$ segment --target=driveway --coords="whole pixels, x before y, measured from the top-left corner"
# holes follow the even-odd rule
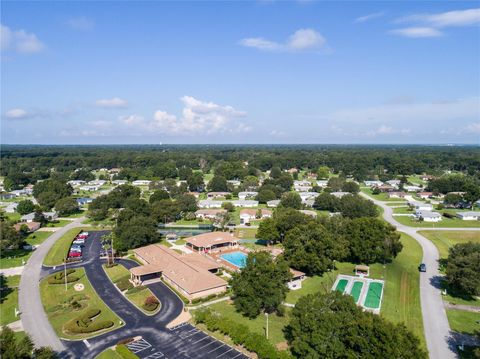
[[[41,244],[33,253],[24,267],[19,286],[19,308],[23,327],[27,333],[31,335],[35,346],[50,346],[56,351],[61,353],[66,349],[55,333],[48,320],[44,311],[40,295],[39,282],[41,277],[42,265],[44,259],[53,244],[69,230],[73,228],[84,226],[80,223],[86,218],[78,218],[67,225],[58,229]]]
[[[398,223],[393,216],[393,209],[384,203],[374,199],[363,193],[359,194],[372,201],[383,209],[383,218],[388,222],[397,228],[398,231],[403,232],[411,236],[421,245],[423,252],[423,263],[425,263],[428,271],[420,274],[420,291],[421,303],[424,331],[430,358],[435,359],[443,359],[456,358],[455,338],[450,328],[443,302],[440,285],[442,276],[438,268],[439,253],[435,245],[429,240],[418,233],[419,230],[431,229],[429,228],[414,228]],[[444,230],[457,230],[452,227]]]
[[[106,262],[98,257],[101,247],[101,237],[109,231],[91,231],[89,237],[86,241],[83,254],[84,261],[77,264],[69,265],[70,268],[84,267],[89,280],[99,296],[121,319],[126,324],[115,330],[84,341],[62,341],[63,346],[67,349],[63,356],[71,355],[77,358],[93,358],[106,349],[116,344],[123,339],[141,336],[142,340],[137,343],[132,344],[130,349],[141,358],[173,358],[177,359],[198,358],[244,359],[246,356],[229,346],[200,331],[189,324],[183,325],[171,330],[166,328],[167,324],[177,317],[183,310],[184,306],[182,300],[164,284],[160,282],[147,285],[161,301],[161,310],[153,316],[147,316],[122,295],[109,279],[101,266]],[[139,266],[135,261],[120,259],[115,261],[129,268]],[[54,272],[52,268],[43,268],[41,275],[43,277]]]

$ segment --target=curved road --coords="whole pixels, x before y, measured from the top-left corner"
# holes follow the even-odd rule
[[[73,228],[85,226],[80,223],[86,218],[82,217],[74,220],[72,222],[56,231],[41,244],[33,253],[24,267],[19,286],[19,309],[24,330],[31,335],[33,341],[36,346],[49,346],[57,352],[64,352],[65,348],[55,333],[47,318],[41,301],[39,284],[41,277],[41,273],[43,261],[53,244],[69,230]]]
[[[423,252],[423,263],[425,263],[428,271],[420,274],[420,292],[422,313],[424,329],[424,333],[430,358],[435,359],[442,359],[457,358],[456,354],[455,341],[447,317],[442,298],[440,284],[442,276],[438,269],[439,253],[435,245],[429,240],[418,233],[419,230],[459,230],[456,228],[417,228],[404,225],[395,220],[393,214],[393,209],[383,202],[376,200],[361,192],[361,195],[372,201],[383,209],[383,218],[388,222],[397,228],[398,231],[403,232],[414,238],[421,245]],[[472,230],[472,228],[466,228],[466,230]]]

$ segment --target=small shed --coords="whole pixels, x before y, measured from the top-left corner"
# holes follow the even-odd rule
[[[355,268],[355,274],[358,276],[364,277],[365,276],[369,276],[369,266],[363,265],[356,265]]]

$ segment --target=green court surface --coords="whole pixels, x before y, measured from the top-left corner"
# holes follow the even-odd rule
[[[337,284],[336,289],[338,291],[342,293],[344,293],[346,287],[349,281],[346,279],[340,279]]]
[[[353,298],[356,304],[358,302],[363,286],[363,282],[359,281],[355,281],[352,287],[350,294]]]
[[[369,285],[368,290],[364,304],[365,308],[377,309],[380,307],[380,303],[383,286],[383,284],[378,282],[371,282]]]

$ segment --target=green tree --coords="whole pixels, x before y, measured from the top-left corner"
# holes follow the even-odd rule
[[[285,331],[293,355],[298,358],[310,358],[314,359],[327,358],[393,358],[416,359],[428,358],[426,354],[421,348],[419,340],[402,324],[392,324],[380,316],[364,311],[355,304],[350,296],[343,295],[336,291],[325,294],[310,294],[300,298],[291,314],[291,319]]]
[[[235,307],[244,315],[250,318],[255,318],[263,311],[267,313],[271,313],[276,311],[283,313],[281,306],[285,298],[288,291],[287,283],[291,277],[287,262],[280,256],[275,259],[268,252],[261,251],[249,253],[245,265],[240,272],[234,273],[231,282]]]
[[[400,240],[400,235],[392,225],[376,218],[357,218],[347,223],[345,237],[349,241],[350,255],[350,260],[356,263],[363,263],[368,264],[378,262],[388,261],[396,257],[398,253],[402,250],[403,246]]]
[[[205,185],[204,182],[204,178],[202,173],[200,172],[193,172],[187,179],[187,184],[190,191],[203,191]]]
[[[325,179],[329,177],[330,169],[326,166],[320,166],[317,171],[317,178],[320,179]]]
[[[480,296],[480,278],[479,274],[480,264],[480,243],[467,242],[454,245],[454,246],[449,249],[449,255],[447,260],[446,275],[446,280],[448,284],[463,293],[474,296]]]
[[[180,209],[178,204],[176,201],[168,200],[161,200],[153,203],[152,206],[152,217],[156,222],[162,223],[174,221],[180,217]]]
[[[299,209],[302,207],[302,203],[301,198],[299,194],[295,192],[286,192],[282,197],[280,203],[281,206],[287,208]]]
[[[341,260],[346,257],[348,250],[348,243],[344,240],[339,240],[339,238],[335,237],[320,224],[312,223],[305,225],[296,227],[288,232],[283,242],[284,252],[285,257],[292,267],[305,272],[310,275],[321,275],[325,272],[333,268],[333,260]]]
[[[328,193],[324,192],[323,192],[315,198],[314,204],[314,208],[318,209],[319,210],[325,210],[329,211],[334,212],[338,211],[340,206],[340,199]]]
[[[164,190],[157,190],[150,196],[149,201],[150,205],[151,204],[157,201],[166,199],[170,199],[170,196],[168,192]]]
[[[376,205],[371,201],[363,198],[357,195],[345,195],[340,199],[337,207],[344,217],[352,218],[369,217],[375,217],[378,215],[378,211]]]
[[[187,180],[191,175],[192,177],[193,172],[191,168],[189,167],[185,167],[185,166],[178,169],[178,175],[180,180]]]
[[[21,245],[23,240],[20,234],[15,230],[11,224],[6,221],[2,220],[0,222],[0,250],[4,250],[11,247],[18,249]]]
[[[73,180],[82,180],[87,182],[90,181],[95,180],[95,177],[93,173],[87,169],[83,168],[73,172],[70,176],[70,179]]]
[[[180,212],[195,212],[197,209],[197,204],[195,196],[194,196],[190,194],[183,194],[179,196],[178,196],[176,200],[178,204]]]
[[[340,191],[344,185],[345,181],[343,178],[339,177],[331,177],[328,181],[327,186],[334,192]]]
[[[266,240],[272,243],[276,243],[280,238],[280,234],[276,226],[276,221],[272,218],[267,218],[263,220],[262,220],[260,224],[256,233],[255,237],[259,239]]]
[[[0,357],[4,359],[23,359],[32,358],[32,352],[34,348],[31,338],[27,335],[23,338],[16,340],[13,330],[6,326],[4,326],[0,333]]]
[[[59,199],[69,197],[73,192],[72,186],[68,185],[60,180],[54,179],[49,179],[38,183],[34,185],[33,193],[34,197],[38,200],[39,204],[49,209],[51,209]]]
[[[347,192],[349,192],[353,194],[356,194],[360,192],[360,186],[356,183],[352,181],[347,181],[343,184],[342,189],[342,191]]]
[[[232,202],[223,202],[222,204],[222,208],[228,211],[229,212],[233,212],[235,211],[235,207]]]
[[[257,199],[259,202],[260,203],[267,203],[268,201],[277,199],[277,197],[275,193],[271,190],[267,189],[263,189],[258,192]]]
[[[157,222],[148,217],[140,216],[135,216],[120,221],[114,232],[115,237],[114,244],[115,250],[124,251],[160,241],[160,236],[157,230]]]
[[[210,181],[207,186],[207,187],[209,191],[218,192],[224,192],[228,191],[227,182],[226,178],[222,176],[219,176],[215,175]]]
[[[30,200],[23,200],[19,202],[17,207],[16,210],[19,214],[24,215],[30,213],[31,213],[35,210],[35,206],[33,202]]]
[[[64,216],[73,214],[79,211],[77,200],[71,197],[64,197],[66,198],[59,199],[55,204],[55,209],[59,214],[60,216]]]
[[[281,167],[275,166],[276,167],[272,167],[270,173],[270,177],[275,179],[281,177],[279,176],[283,173],[282,172],[280,168]]]

